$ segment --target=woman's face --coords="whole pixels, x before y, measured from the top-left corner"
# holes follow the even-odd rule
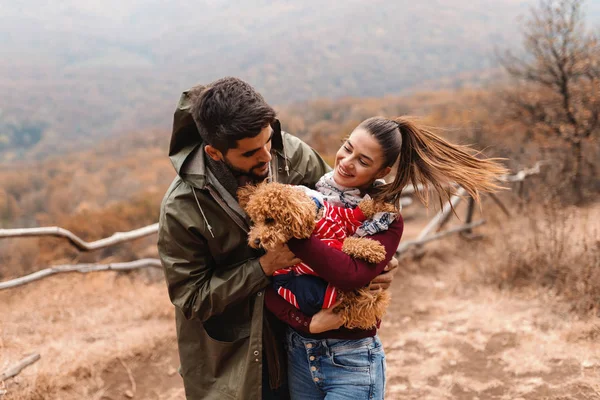
[[[347,188],[358,188],[362,190],[366,189],[377,179],[382,178],[390,172],[391,167],[384,167],[384,157],[383,150],[375,138],[369,132],[359,126],[354,130],[350,136],[340,148],[336,154],[333,179],[336,183]]]

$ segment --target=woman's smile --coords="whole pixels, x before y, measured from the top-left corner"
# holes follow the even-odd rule
[[[348,177],[353,177],[354,175],[350,173],[340,164],[338,166],[338,172],[341,176]]]
[[[367,188],[372,184],[374,180],[380,178],[389,172],[389,168],[382,168],[384,155],[381,146],[371,133],[360,127],[354,130],[350,136],[342,145],[336,154],[334,173],[333,177],[335,182],[340,185],[347,188],[357,188],[362,190]]]

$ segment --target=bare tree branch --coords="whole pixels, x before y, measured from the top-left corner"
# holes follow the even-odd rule
[[[430,235],[431,232],[442,227],[448,220],[451,212],[467,192],[461,187],[453,197],[444,206],[430,221],[420,233],[416,240],[402,242],[399,247],[396,253],[398,255],[406,251],[409,247],[424,244],[444,237],[454,233],[466,231],[469,232],[474,228],[486,222],[482,220],[472,223],[470,221],[472,217],[472,204],[469,211],[467,223],[459,227],[450,229],[436,234]],[[501,178],[502,181],[509,182],[521,182],[529,176],[539,174],[541,165],[545,163],[541,161],[535,164],[534,167],[522,170],[513,175],[506,175]],[[510,215],[508,211],[496,196],[492,197],[498,204],[504,212]]]
[[[485,220],[480,220],[475,222],[468,224],[461,225],[460,227],[452,228],[445,231],[434,234],[421,239],[412,240],[401,243],[395,255],[399,255],[407,251],[410,247],[422,245],[429,242],[434,241],[458,232],[467,231],[479,226],[485,223]]]
[[[49,276],[61,273],[76,272],[84,273],[109,270],[118,271],[130,270],[150,267],[159,268],[163,267],[159,259],[143,259],[127,262],[104,264],[88,264],[66,265],[59,265],[47,268],[22,277],[2,282],[0,282],[0,290],[16,287],[45,278]]]
[[[131,386],[131,390],[130,391],[126,391],[125,394],[128,398],[133,398],[135,395],[137,390],[137,386],[131,370],[119,356],[118,360],[127,372],[130,382]]]
[[[0,382],[3,382],[19,374],[23,369],[32,364],[36,362],[40,359],[40,353],[35,353],[28,356],[6,370],[0,375]]]
[[[492,193],[490,193],[490,196],[493,200],[503,212],[506,216],[510,217],[511,215],[509,211],[496,194]],[[469,222],[471,221],[466,221]]]
[[[506,175],[500,178],[503,182],[518,182],[522,181],[528,177],[528,176],[535,175],[540,173],[540,169],[543,164],[547,163],[547,161],[538,161],[534,166],[530,168],[524,169],[515,174],[511,175]]]
[[[466,193],[465,189],[461,187],[457,192],[444,206],[438,213],[427,225],[421,232],[416,240],[422,240],[434,230],[448,218],[451,212],[457,205],[462,198]]]
[[[151,235],[158,232],[158,222],[151,225],[128,232],[118,232],[109,237],[92,242],[86,242],[68,230],[58,227],[22,228],[24,229],[0,229],[0,238],[29,237],[49,236],[62,237],[66,238],[75,247],[82,251],[91,251],[111,246],[120,243]]]

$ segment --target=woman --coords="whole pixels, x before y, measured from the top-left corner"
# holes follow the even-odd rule
[[[402,190],[409,183],[434,187],[442,202],[456,192],[453,183],[460,184],[477,202],[481,192],[491,192],[499,189],[497,178],[507,172],[497,159],[478,159],[468,147],[452,144],[405,118],[389,119],[381,117],[374,117],[364,121],[355,129],[336,154],[334,170],[332,174],[333,184],[342,189],[359,189],[361,195],[368,194],[376,200],[394,203],[398,208]],[[288,382],[292,399],[383,399],[385,391],[385,355],[376,328],[365,330],[340,328],[343,321],[333,312],[321,311],[312,318],[303,314],[270,289],[266,295],[266,307],[289,326],[287,335],[288,357]],[[376,266],[352,258],[338,250],[331,248],[315,237],[302,240],[293,239],[287,243],[289,248],[321,277],[341,290],[354,290],[365,286],[384,269],[398,247],[403,229],[403,222],[400,216],[384,231],[368,237],[379,242],[386,248],[386,258]],[[374,185],[375,181],[388,175],[397,164],[394,182],[382,185]],[[424,204],[428,206],[428,194],[419,194]]]

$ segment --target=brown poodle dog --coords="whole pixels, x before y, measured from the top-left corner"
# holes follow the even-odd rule
[[[322,209],[318,214],[316,204],[308,195],[292,186],[276,183],[262,183],[256,186],[247,186],[238,190],[238,200],[254,224],[249,233],[249,245],[255,248],[262,247],[267,250],[272,249],[277,245],[285,243],[292,238],[304,239],[310,237],[318,220],[322,217]],[[342,303],[336,307],[335,311],[343,314],[344,326],[350,328],[371,329],[383,316],[390,299],[388,291],[379,291],[371,292],[367,287],[352,291],[340,292]],[[342,251],[355,258],[362,259],[370,263],[378,263],[385,259],[385,249],[379,242],[366,238],[348,237],[343,240]],[[392,204],[377,204],[370,200],[364,200],[358,205],[368,220],[378,212],[397,212]]]

